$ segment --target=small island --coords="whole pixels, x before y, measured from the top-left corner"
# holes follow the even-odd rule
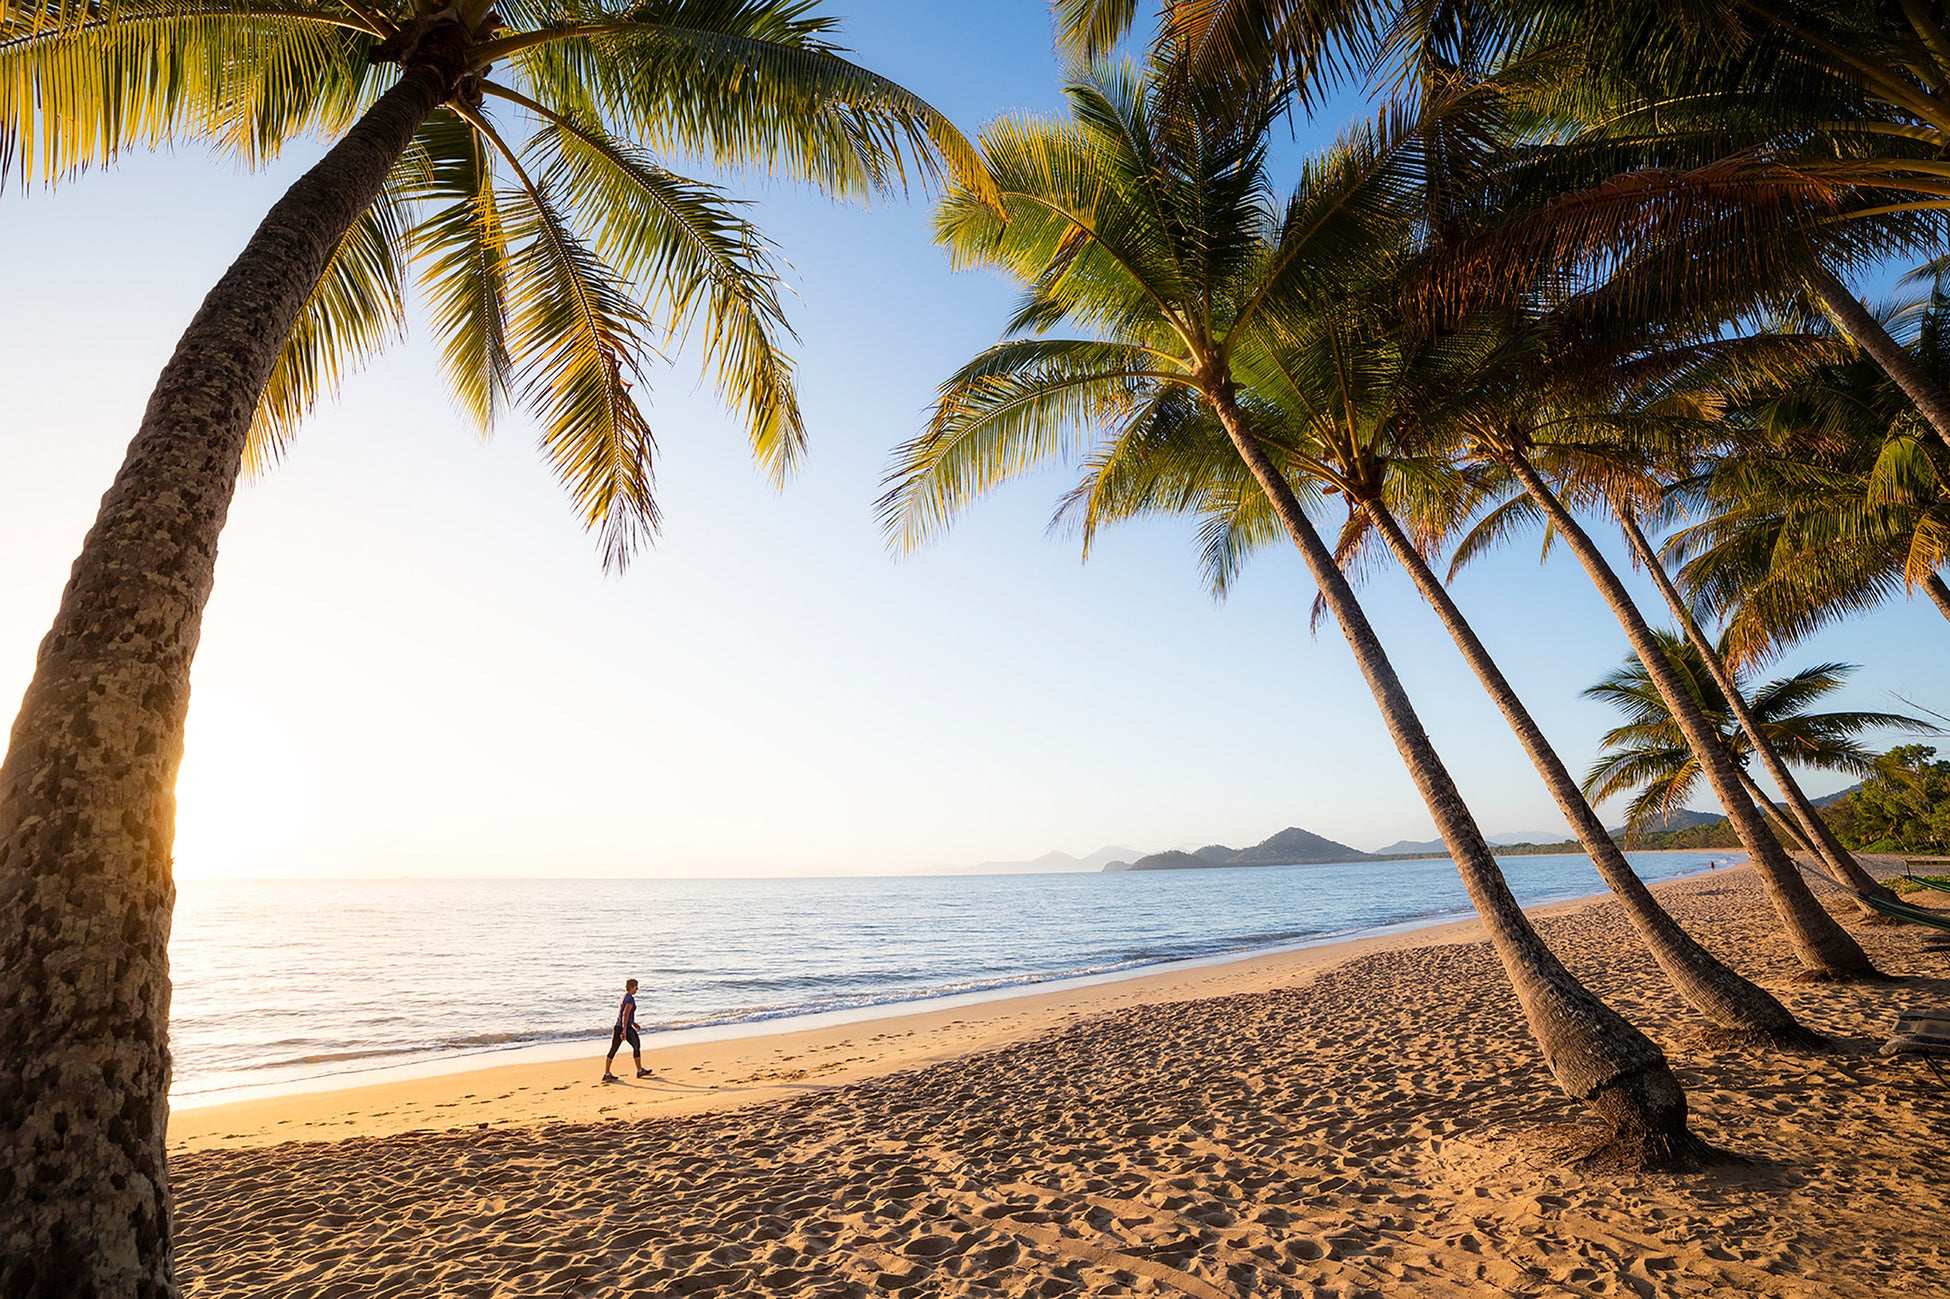
[[[1146,855],[1133,862],[1110,862],[1103,868],[1105,872],[1193,869],[1207,869],[1223,867],[1370,862],[1384,859],[1296,827],[1289,827],[1252,846],[1240,850],[1216,843],[1191,852],[1172,850]]]

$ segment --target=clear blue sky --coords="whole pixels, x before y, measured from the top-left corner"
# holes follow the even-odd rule
[[[996,281],[952,274],[928,237],[924,198],[863,211],[776,187],[745,187],[793,270],[793,316],[813,450],[808,469],[780,495],[752,469],[740,434],[685,359],[657,378],[648,411],[660,437],[664,538],[621,579],[606,578],[523,424],[511,422],[485,446],[451,413],[423,342],[395,347],[316,416],[281,469],[244,487],[233,511],[195,676],[177,855],[184,875],[690,874],[923,869],[1066,850],[1253,841],[1291,823],[1364,848],[1433,833],[1336,632],[1311,639],[1304,624],[1312,591],[1296,558],[1269,553],[1222,608],[1202,592],[1187,529],[1160,521],[1111,534],[1088,566],[1043,527],[1061,478],[1021,483],[975,509],[941,545],[897,563],[885,551],[870,511],[891,447],[913,433],[939,379],[996,335],[1011,295]],[[0,196],[7,259],[0,324],[0,693],[11,713],[75,552],[176,334],[310,149],[255,177],[187,147],[48,193]],[[1587,763],[1608,715],[1575,694],[1622,658],[1625,642],[1573,564],[1525,542],[1466,573],[1456,593],[1575,768]],[[998,111],[1057,107],[1057,77],[1042,0],[946,6],[839,0],[860,60],[923,93],[970,131]],[[1382,570],[1365,587],[1372,615],[1486,831],[1551,830],[1562,825],[1516,746],[1402,578]],[[1888,708],[1892,689],[1946,705],[1941,670],[1950,630],[1928,606],[1895,607],[1803,646],[1788,665],[1829,657],[1865,664],[1847,702]]]

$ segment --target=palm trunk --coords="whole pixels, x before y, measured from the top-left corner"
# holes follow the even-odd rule
[[[1890,334],[1854,294],[1824,267],[1817,265],[1807,278],[1826,308],[1841,322],[1846,332],[1900,387],[1946,447],[1950,447],[1950,396]]]
[[[1923,584],[1932,600],[1946,619],[1950,619],[1950,585],[1939,575],[1932,573],[1925,580]]]
[[[1737,774],[1693,696],[1676,675],[1622,583],[1589,536],[1519,451],[1505,453],[1512,469],[1602,593],[1703,768],[1782,919],[1789,940],[1808,978],[1881,978],[1858,944],[1819,903],[1742,789]]]
[[[1837,883],[1859,892],[1894,896],[1869,874],[1836,838],[1767,737],[1718,650],[1701,629],[1629,508],[1619,508],[1616,512],[1633,551],[1653,579],[1679,626],[1701,658],[1787,806],[1788,816],[1800,825],[1803,840]],[[1761,808],[1772,808],[1771,801],[1761,798]]]
[[[234,491],[254,407],[292,325],[344,234],[377,195],[389,170],[452,83],[431,70],[407,71],[350,132],[275,205],[198,311],[160,377],[131,446],[78,558],[24,699],[0,776],[0,1032],[0,1295],[162,1297],[175,1294],[165,1147],[169,1086],[167,945],[173,901],[174,790],[201,618],[212,587],[218,540]]]
[[[1578,785],[1440,581],[1382,502],[1368,499],[1362,507],[1443,624],[1482,685],[1518,737],[1559,808],[1639,936],[1682,999],[1718,1027],[1779,1045],[1805,1048],[1820,1045],[1820,1038],[1802,1027],[1776,999],[1723,964],[1678,925],[1634,871],[1589,804]]]
[[[1792,845],[1795,851],[1806,852],[1818,857],[1817,853],[1797,825],[1770,800],[1750,772],[1736,762],[1735,770],[1743,787],[1754,806],[1769,822],[1771,827],[1783,841]]]
[[[1209,395],[1237,451],[1247,463],[1303,557],[1375,697],[1402,758],[1423,797],[1521,1003],[1531,1031],[1560,1086],[1607,1122],[1615,1142],[1650,1167],[1697,1165],[1707,1151],[1687,1126],[1687,1100],[1659,1048],[1576,980],[1537,935],[1510,890],[1490,850],[1417,717],[1391,664],[1340,570],[1285,481],[1252,436],[1229,390]]]

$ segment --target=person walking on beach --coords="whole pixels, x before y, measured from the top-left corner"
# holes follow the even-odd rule
[[[636,1078],[650,1077],[650,1071],[643,1066],[640,1039],[640,1027],[636,1021],[636,994],[639,984],[637,979],[631,978],[626,981],[626,991],[620,1003],[602,1081],[607,1082],[618,1081],[612,1070],[615,1054],[626,1039],[631,1048],[636,1068]]]

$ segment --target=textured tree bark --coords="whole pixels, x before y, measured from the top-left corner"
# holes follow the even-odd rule
[[[1755,807],[1784,841],[1792,844],[1795,851],[1807,852],[1818,857],[1798,826],[1773,803],[1750,773],[1736,761],[1734,769],[1744,789]]]
[[[1526,490],[1576,556],[1612,610],[1707,775],[1782,920],[1786,934],[1808,979],[1882,978],[1856,942],[1818,902],[1747,796],[1695,699],[1676,676],[1622,583],[1591,539],[1520,452],[1507,451],[1505,457]]]
[[[1351,648],[1408,769],[1426,803],[1525,1012],[1527,1022],[1560,1086],[1605,1121],[1617,1146],[1646,1167],[1696,1167],[1710,1151],[1687,1127],[1687,1101],[1661,1050],[1577,981],[1540,938],[1510,891],[1491,852],[1416,715],[1390,662],[1332,555],[1306,517],[1289,486],[1252,435],[1229,389],[1205,394],[1296,545]]]
[[[0,1295],[161,1297],[175,1294],[165,1148],[169,1082],[167,945],[173,900],[174,790],[200,624],[253,410],[283,342],[343,234],[376,197],[389,169],[447,91],[441,74],[410,70],[331,151],[278,201],[195,315],[150,397],[140,428],[77,559],[0,765],[0,1010]]]
[[[1692,646],[1701,657],[1766,771],[1786,802],[1789,818],[1800,825],[1801,837],[1834,880],[1858,892],[1875,893],[1893,899],[1894,895],[1871,876],[1836,838],[1769,740],[1717,649],[1701,629],[1630,509],[1615,510],[1631,548],[1660,590],[1666,604]],[[1759,805],[1762,810],[1772,809],[1772,803],[1762,795]]]
[[[1810,284],[1825,306],[1842,324],[1849,336],[1900,386],[1946,447],[1950,447],[1950,396],[1887,331],[1855,295],[1831,273],[1818,265],[1809,275]]]
[[[1386,506],[1370,499],[1361,506],[1449,632],[1455,644],[1524,747],[1563,815],[1662,971],[1686,1002],[1720,1029],[1783,1047],[1807,1050],[1822,1045],[1822,1039],[1799,1024],[1780,1002],[1718,960],[1674,921],[1635,872],[1584,797],[1583,793],[1458,607]]]
[[[1923,585],[1935,604],[1946,619],[1950,619],[1950,587],[1940,575],[1932,574],[1926,578]]]

